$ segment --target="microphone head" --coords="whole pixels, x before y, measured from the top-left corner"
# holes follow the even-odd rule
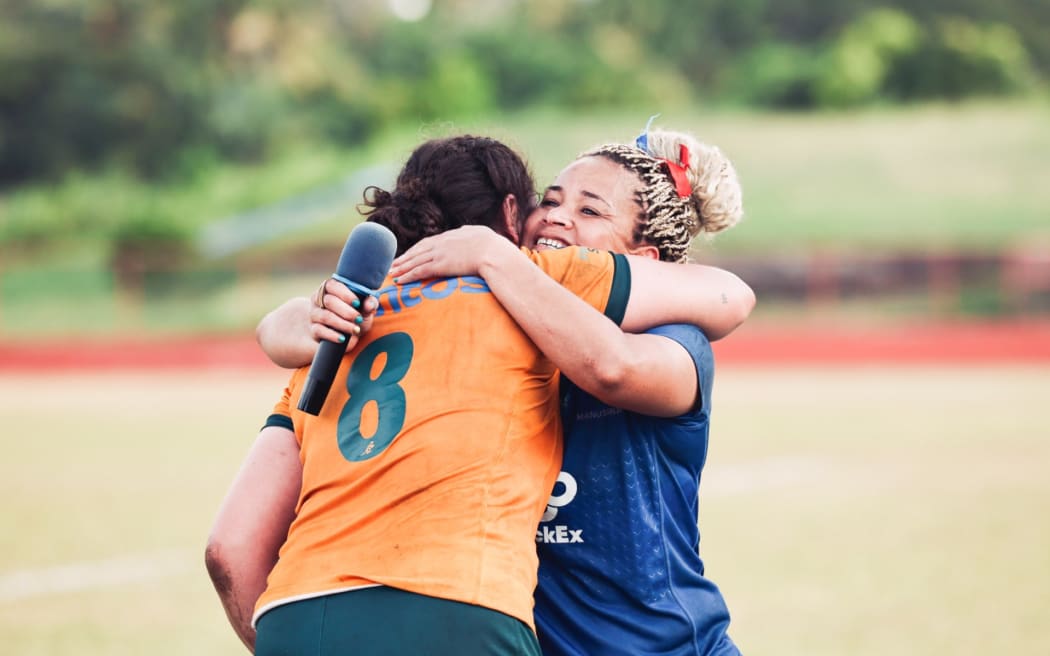
[[[338,275],[370,289],[378,289],[382,284],[389,270],[397,248],[396,236],[386,227],[376,223],[362,222],[353,228],[344,246],[336,271]]]

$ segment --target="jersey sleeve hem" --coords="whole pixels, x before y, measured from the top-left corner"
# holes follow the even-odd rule
[[[286,415],[278,414],[271,414],[266,420],[262,428],[273,427],[279,427],[294,431],[294,425],[292,419]]]
[[[622,254],[613,253],[614,273],[608,302],[604,314],[618,325],[622,323],[625,316],[631,285],[631,275],[630,268],[627,258]]]

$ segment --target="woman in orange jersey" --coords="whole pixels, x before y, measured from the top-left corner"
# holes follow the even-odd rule
[[[531,595],[536,581],[535,531],[561,461],[556,369],[503,310],[480,277],[464,276],[407,285],[389,284],[382,289],[374,326],[345,358],[322,415],[311,419],[293,409],[306,369],[297,371],[249,456],[220,511],[208,548],[208,568],[238,634],[260,654],[304,653],[307,642],[322,654],[445,653],[497,654],[539,653],[533,628]],[[504,183],[509,163],[491,141],[451,139],[425,145],[410,158],[392,194],[376,194],[370,219],[393,227],[428,226],[398,242],[403,249],[422,237],[464,224],[487,225],[514,239],[522,218],[517,201],[529,193]],[[728,331],[746,316],[754,297],[735,276],[715,269],[667,270],[637,276],[635,295],[628,297],[627,272],[634,265],[624,257],[579,248],[525,253],[540,269],[625,327],[646,327],[636,316],[655,294],[661,307],[648,324],[732,313],[712,330]],[[490,211],[471,214],[457,207],[462,199],[484,199]],[[722,293],[699,295],[693,289],[700,275]],[[281,552],[259,600],[260,572],[270,569],[278,544]],[[253,605],[258,637],[247,622]],[[728,313],[722,292],[732,299]]]

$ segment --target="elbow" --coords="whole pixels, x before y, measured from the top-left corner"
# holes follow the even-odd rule
[[[217,522],[212,528],[208,538],[204,553],[205,568],[217,589],[228,588],[234,578],[239,565],[243,564],[250,555],[250,549],[245,537],[234,532],[231,527],[225,525],[221,522]]]
[[[756,305],[757,300],[752,288],[741,282],[743,288],[726,301],[729,306],[724,316],[725,320],[720,330],[713,331],[706,336],[711,342],[726,337],[747,320]]]
[[[255,336],[257,343],[260,347],[264,347],[265,343],[265,325],[270,314],[267,314],[260,320],[255,329]]]
[[[624,355],[602,357],[591,363],[591,389],[586,389],[587,392],[604,402],[609,403],[611,399],[617,399],[620,392],[627,387],[635,371],[634,365],[629,357],[629,351],[619,350]]]
[[[741,292],[740,297],[737,301],[736,306],[736,321],[733,327],[734,329],[743,323],[749,317],[755,306],[757,301],[755,293],[750,287],[745,285],[745,289]]]
[[[211,536],[205,549],[205,566],[209,576],[212,581],[215,588],[221,592],[229,590],[232,584],[232,577],[230,563],[220,542]]]
[[[283,366],[281,363],[275,349],[271,347],[270,334],[271,336],[270,323],[274,320],[273,317],[274,312],[270,312],[263,317],[256,326],[255,331],[255,337],[257,344],[270,360],[279,366]]]

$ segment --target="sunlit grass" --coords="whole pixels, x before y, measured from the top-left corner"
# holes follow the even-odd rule
[[[1050,607],[1050,479],[1044,473],[1050,454],[1042,409],[1050,373],[1045,367],[983,367],[748,368],[725,365],[716,378],[710,453],[701,494],[701,548],[709,576],[722,588],[733,616],[731,635],[752,656],[803,654],[819,656],[1038,654],[1050,652],[1044,609]],[[284,371],[238,373],[208,370],[181,374],[69,374],[0,377],[3,460],[0,481],[7,519],[0,531],[0,593],[13,573],[132,557],[160,557],[164,567],[154,578],[0,601],[0,625],[6,653],[91,656],[150,653],[159,655],[241,653],[203,570],[202,549],[216,509],[245,452],[286,379]]]
[[[746,254],[753,256],[938,250],[995,251],[1022,249],[1045,255],[1050,247],[1050,106],[1037,102],[1022,104],[968,104],[890,108],[853,113],[771,114],[691,108],[665,108],[656,125],[688,130],[723,149],[735,163],[744,187],[745,218],[740,225],[694,248],[699,259]],[[104,236],[121,214],[160,210],[201,232],[210,223],[329,185],[354,171],[383,165],[396,168],[421,139],[468,132],[504,139],[527,155],[541,187],[578,153],[603,141],[630,141],[646,123],[647,115],[619,112],[576,114],[538,110],[514,115],[412,126],[378,136],[368,148],[353,152],[306,144],[271,162],[254,166],[216,166],[185,182],[152,187],[115,174],[76,178],[56,187],[14,191],[0,197],[0,238],[20,221],[77,221],[92,229],[72,230],[58,250],[42,247],[5,250],[0,268],[0,331],[17,335],[68,332],[71,325],[88,332],[124,330],[246,330],[255,324],[260,314],[290,295],[308,293],[315,285],[282,279],[293,267],[288,250],[341,245],[357,217],[355,201],[325,217],[223,259],[201,259],[195,274],[185,277],[185,293],[171,294],[118,290],[112,281],[86,289],[87,282],[108,279],[110,251]],[[235,286],[197,288],[195,280],[225,275]]]

